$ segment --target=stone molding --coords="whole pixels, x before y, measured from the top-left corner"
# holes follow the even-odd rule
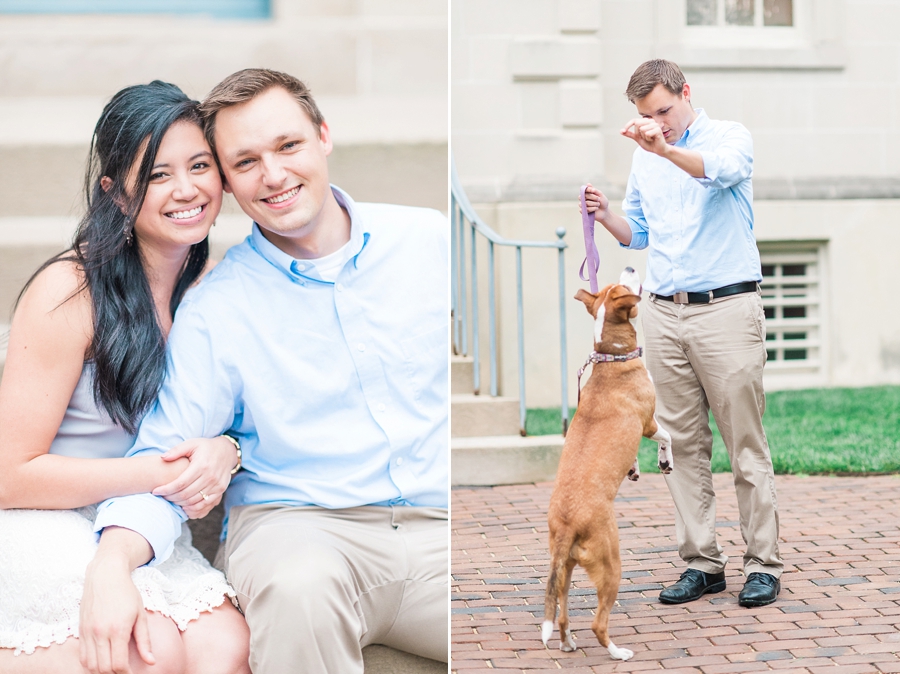
[[[754,179],[754,197],[755,201],[768,200],[839,200],[862,199],[900,199],[900,178],[882,177],[867,178],[861,177],[831,177],[827,178],[781,179]],[[534,202],[575,201],[579,185],[589,181],[599,188],[614,202],[624,197],[625,185],[610,183],[600,176],[586,179],[576,177],[567,178],[551,177],[545,179],[533,178],[515,181],[505,185],[463,182],[466,192],[472,203]]]

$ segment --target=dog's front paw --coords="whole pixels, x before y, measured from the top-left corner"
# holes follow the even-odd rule
[[[617,647],[611,640],[608,647],[608,651],[613,659],[622,660],[627,660],[631,658],[634,654],[631,650]]]
[[[638,481],[640,476],[640,472],[638,460],[636,458],[632,466],[629,470],[627,476],[629,480],[634,481]]]
[[[673,468],[673,463],[671,449],[669,446],[660,445],[658,452],[658,465],[660,472],[667,475],[671,473]]]

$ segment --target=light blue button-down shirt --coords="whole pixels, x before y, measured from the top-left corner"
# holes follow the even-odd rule
[[[274,502],[334,509],[376,504],[447,507],[448,499],[448,230],[446,217],[434,210],[379,204],[357,204],[335,187],[333,192],[352,218],[348,259],[333,283],[322,280],[313,261],[293,259],[268,241],[257,227],[183,300],[169,338],[168,373],[156,404],[144,420],[130,455],[162,452],[189,437],[214,437],[226,431],[240,439],[244,467],[233,479],[225,498],[226,515],[231,506]],[[185,516],[182,510],[157,497],[145,494],[106,500],[97,515],[95,531],[114,524],[140,532],[152,545],[156,564],[168,557]]]
[[[652,293],[669,296],[679,291],[704,292],[736,283],[762,280],[759,255],[753,234],[752,183],[753,149],[751,135],[740,123],[711,120],[702,109],[696,109],[698,115],[675,146],[699,152],[703,156],[705,178],[695,178],[662,157],[639,148],[635,151],[623,206],[624,212],[632,231],[631,249],[649,248],[644,288]]]

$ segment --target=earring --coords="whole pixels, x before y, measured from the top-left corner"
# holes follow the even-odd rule
[[[132,245],[133,241],[133,235],[132,233],[133,229],[130,225],[130,218],[126,217],[123,231],[125,236],[125,242],[128,246]]]

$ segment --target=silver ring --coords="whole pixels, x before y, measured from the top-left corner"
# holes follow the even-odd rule
[[[201,489],[199,492],[199,493],[202,498],[204,501],[209,499],[209,496],[202,491]]]

